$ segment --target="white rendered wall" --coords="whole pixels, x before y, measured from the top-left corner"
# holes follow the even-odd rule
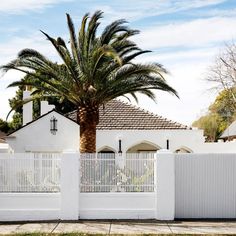
[[[79,199],[79,217],[82,219],[154,219],[156,214],[156,208],[155,193],[80,193]]]
[[[175,218],[236,218],[236,154],[178,154],[175,158]]]
[[[161,220],[174,220],[175,214],[175,165],[174,154],[167,150],[161,150],[156,153],[156,181],[155,179],[156,185],[156,219]]]
[[[118,150],[118,141],[120,137],[122,141],[122,151],[126,152],[129,148],[141,143],[145,142],[160,148],[161,149],[166,149],[166,140],[169,139],[169,151],[174,152],[178,149],[183,148],[189,150],[194,153],[236,153],[236,142],[231,142],[205,143],[205,139],[203,135],[203,130],[97,130],[97,149],[98,151],[106,147],[108,147],[117,152]]]
[[[79,169],[80,171],[79,162],[79,154],[77,153],[68,152],[64,152],[62,156],[61,167],[61,219],[64,220],[78,220],[79,198]]]
[[[76,123],[53,111],[47,115],[37,120],[29,125],[24,127],[16,132],[7,137],[6,140],[9,145],[16,153],[29,152],[61,152],[64,150],[72,150],[77,151],[79,148],[79,127]],[[58,120],[57,125],[58,130],[54,136],[50,131],[50,119],[54,116]]]
[[[60,219],[60,194],[56,193],[0,193],[0,221],[17,221],[40,220],[55,220]]]
[[[125,152],[131,147],[142,142],[146,142],[151,144],[155,144],[157,146],[161,149],[166,149],[166,140],[169,139],[169,148],[171,152],[173,152],[182,147],[186,147],[196,153],[200,146],[204,144],[203,130],[97,130],[97,150],[101,149],[108,146],[117,151],[118,151],[118,141],[120,137],[122,141],[122,151]]]

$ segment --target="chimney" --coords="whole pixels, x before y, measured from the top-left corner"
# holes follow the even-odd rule
[[[40,108],[40,114],[41,116],[47,113],[55,108],[55,106],[54,105],[50,105],[49,106],[48,101],[41,101]]]
[[[30,122],[32,121],[33,115],[33,102],[31,101],[23,105],[23,125],[25,125]],[[25,91],[23,91],[23,100],[24,100],[31,97],[31,91],[27,90],[27,87]]]

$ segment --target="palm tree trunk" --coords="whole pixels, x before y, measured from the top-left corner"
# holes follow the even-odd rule
[[[78,123],[80,124],[80,153],[96,153],[96,125],[98,124],[99,114],[99,110],[97,106],[92,107],[90,106],[86,106],[84,107],[79,107],[77,115],[78,119]]]

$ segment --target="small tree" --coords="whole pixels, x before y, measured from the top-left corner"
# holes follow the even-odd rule
[[[206,141],[209,142],[215,142],[219,136],[220,135],[219,128],[220,122],[220,118],[217,114],[210,113],[206,115],[201,117],[196,121],[192,124],[192,126],[197,127],[204,130],[204,136],[206,136]]]

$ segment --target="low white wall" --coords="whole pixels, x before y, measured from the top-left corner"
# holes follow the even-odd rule
[[[60,219],[60,210],[61,206],[60,199],[60,193],[0,193],[0,221],[14,221],[45,220],[55,220]]]
[[[175,158],[175,218],[236,218],[236,154],[178,154]]]
[[[79,199],[80,199],[79,204],[80,208],[79,213],[79,217],[82,219],[155,219],[156,209],[155,193],[81,193]]]

